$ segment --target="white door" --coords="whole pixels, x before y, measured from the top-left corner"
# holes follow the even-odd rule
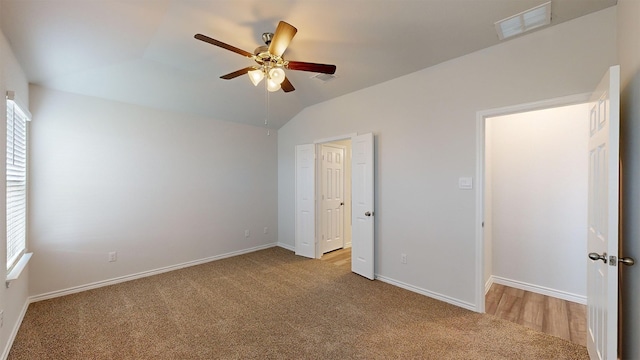
[[[295,254],[298,255],[311,258],[315,258],[315,150],[314,144],[296,145],[295,154]]]
[[[352,271],[369,279],[374,279],[374,198],[373,135],[369,133],[362,135],[356,136],[352,138],[352,239]]]
[[[587,346],[591,359],[617,359],[618,295],[618,221],[619,179],[619,108],[620,74],[619,65],[610,68],[592,95],[590,102],[589,179],[588,204],[588,248],[590,260],[588,265],[587,302],[588,333]]]
[[[321,218],[321,251],[323,254],[344,247],[344,190],[344,158],[345,148],[340,146],[332,145],[322,145],[321,150],[322,155],[321,176],[321,209],[322,213]]]

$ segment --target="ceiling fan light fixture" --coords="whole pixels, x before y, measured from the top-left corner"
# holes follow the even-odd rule
[[[269,92],[273,92],[277,91],[281,89],[281,85],[272,79],[267,79],[267,89]]]
[[[285,78],[285,73],[283,69],[279,67],[274,67],[276,68],[272,68],[269,72],[269,78],[278,84],[282,84]]]
[[[286,76],[285,69],[327,74],[334,74],[336,70],[335,65],[286,60],[282,57],[289,44],[297,32],[295,27],[283,21],[280,21],[274,33],[263,33],[262,38],[266,45],[258,47],[251,53],[202,34],[195,34],[193,38],[235,53],[255,61],[255,64],[219,77],[225,80],[230,80],[246,74],[248,74],[251,82],[256,86],[266,77],[267,81],[264,86],[270,91],[276,91],[281,89],[286,93],[294,91],[295,87],[291,84],[290,79]]]
[[[248,72],[249,77],[254,86],[257,86],[261,81],[264,77],[264,73],[261,69],[257,69]]]

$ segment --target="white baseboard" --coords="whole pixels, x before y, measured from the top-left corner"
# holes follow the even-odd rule
[[[279,247],[281,247],[290,251],[296,252],[295,251],[295,247],[291,245],[280,242],[278,242],[277,245]]]
[[[389,278],[375,274],[375,278],[378,280],[413,292],[438,300],[460,307],[476,312],[476,305],[447,296],[424,289],[408,284]]]
[[[544,295],[577,303],[587,305],[587,297],[582,295],[575,294],[560,290],[553,289],[546,287],[514,280],[492,275],[489,280],[494,283],[511,287]]]
[[[178,264],[156,269],[110,279],[87,284],[37,295],[29,297],[28,302],[32,303],[53,298],[64,296],[80,292],[120,283],[137,279],[151,276],[171,271],[202,264],[231,257],[249,253],[277,246],[276,242],[268,244],[237,251],[227,253],[210,257]]]
[[[486,283],[485,284],[485,296],[488,293],[490,289],[494,282],[494,276],[490,276]]]
[[[3,351],[1,359],[6,360],[8,356],[18,332],[21,325],[26,314],[30,302],[28,298],[25,303],[11,332],[8,339],[4,350]]]

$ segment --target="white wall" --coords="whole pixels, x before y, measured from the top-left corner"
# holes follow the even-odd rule
[[[490,118],[486,120],[491,129],[491,140],[487,139],[487,158],[491,159],[491,183],[492,255],[493,274],[509,285],[554,295],[558,297],[586,303],[587,239],[587,209],[588,167],[587,154],[589,125],[588,120],[589,108],[587,103]]]
[[[621,335],[622,341],[622,359],[640,359],[640,343],[638,337],[640,330],[640,273],[640,216],[640,61],[640,1],[634,0],[618,0],[618,51],[621,70],[621,122],[622,214],[621,218],[622,223],[620,255],[633,257],[636,261],[636,265],[632,267],[622,267]]]
[[[294,246],[294,145],[343,134],[374,132],[376,145],[375,164],[375,245],[376,275],[408,285],[417,290],[469,308],[475,307],[476,270],[475,237],[475,190],[458,190],[458,177],[475,175],[476,153],[476,111],[587,92],[592,90],[608,67],[616,62],[615,7],[605,10],[512,40],[445,63],[307,108],[279,130],[278,138],[278,204],[279,241]],[[400,263],[400,253],[409,254],[407,265]],[[593,52],[593,43],[602,45],[602,49]]]
[[[0,310],[4,310],[4,324],[0,330],[0,358],[8,353],[8,347],[20,324],[23,315],[26,310],[30,270],[28,265],[22,273],[19,279],[13,282],[10,288],[6,288],[3,283],[0,287]],[[0,30],[0,90],[4,96],[8,90],[15,91],[17,98],[28,107],[29,99],[28,84],[26,78],[3,33]],[[5,155],[6,147],[6,103],[3,99],[0,103],[0,134],[3,152]],[[0,223],[3,229],[6,229],[6,196],[0,196]],[[6,259],[6,231],[0,231],[0,259]],[[0,181],[0,193],[6,193],[5,181]],[[0,166],[0,176],[5,179],[5,166]],[[3,260],[2,264],[7,264]]]
[[[31,130],[30,244],[34,254],[31,265],[30,294],[36,296],[106,280],[275,243],[277,238],[277,170],[276,153],[277,135],[274,130],[268,137],[264,128],[157,110],[31,86],[31,109],[34,119]],[[106,262],[110,251],[118,251],[118,262]],[[250,238],[245,238],[244,229],[250,229]],[[268,235],[262,234],[265,226],[269,228]]]

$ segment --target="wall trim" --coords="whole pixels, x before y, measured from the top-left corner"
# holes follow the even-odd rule
[[[357,133],[351,133],[349,134],[341,135],[320,139],[314,140],[313,144],[319,144],[326,143],[343,140],[347,140],[351,139],[356,136],[357,136]]]
[[[588,297],[564,291],[533,284],[491,275],[489,282],[507,286],[514,288],[532,292],[556,298],[581,304],[586,305]]]
[[[485,284],[485,296],[489,291],[491,287],[494,283],[494,277],[493,275],[489,277],[489,278]]]
[[[476,306],[475,304],[463,301],[431,291],[408,284],[400,281],[376,274],[375,279],[416,293],[438,300],[448,303],[452,305],[467,309],[467,310],[476,311]]]
[[[31,296],[27,299],[29,303],[34,303],[40,301],[64,296],[85,291],[107,286],[138,279],[184,268],[198,265],[227,258],[275,247],[277,243],[271,243],[242,250],[236,251],[178,264],[151,270],[123,276],[82,285],[37,295]]]
[[[7,359],[15,339],[18,333],[20,327],[26,314],[28,307],[31,302],[30,302],[28,298],[25,302],[16,322],[15,323],[9,336],[1,357],[2,360],[6,360]]]

